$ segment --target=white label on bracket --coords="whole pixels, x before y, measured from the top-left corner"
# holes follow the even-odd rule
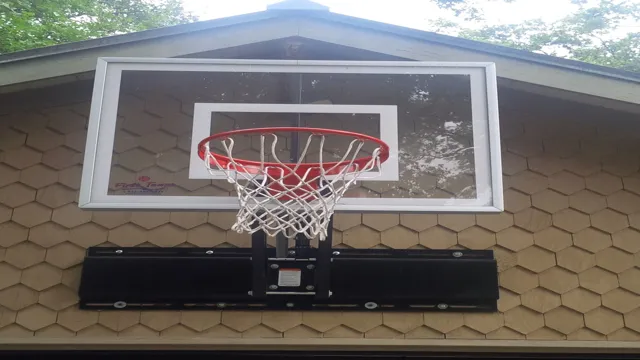
[[[301,269],[280,269],[278,277],[278,287],[299,287],[301,283]]]

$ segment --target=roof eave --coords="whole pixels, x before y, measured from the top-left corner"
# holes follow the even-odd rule
[[[230,26],[246,24],[254,22],[272,19],[279,16],[277,12],[268,11],[264,11],[218,19],[197,22],[147,30],[131,33],[81,41],[27,50],[0,55],[0,64],[27,60],[31,59],[64,54],[110,46],[120,45],[142,41],[156,39],[162,37],[179,35],[191,32],[215,29]]]
[[[632,72],[569,59],[561,58],[503,46],[420,30],[389,24],[333,13],[325,13],[318,12],[305,14],[314,18],[368,29],[374,31],[380,31],[427,42],[431,42],[492,55],[496,55],[539,64],[583,72],[635,82],[640,82],[640,73]]]
[[[80,51],[138,42],[188,33],[247,24],[277,18],[290,18],[295,17],[316,19],[365,29],[370,31],[381,32],[476,52],[510,58],[573,71],[583,72],[630,82],[640,83],[640,74],[622,70],[566,59],[501,46],[393,25],[324,11],[308,10],[269,10],[249,14],[149,30],[133,33],[83,41],[0,55],[0,64],[12,63],[51,56],[73,53]]]

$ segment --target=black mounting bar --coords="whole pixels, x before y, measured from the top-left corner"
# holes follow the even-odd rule
[[[286,258],[276,258],[276,249],[267,247],[264,233],[259,232],[252,235],[252,249],[207,248],[89,248],[84,264],[79,294],[81,309],[267,309],[399,311],[497,311],[498,292],[497,265],[491,250],[450,250],[332,249],[331,235],[315,249],[302,242],[289,250]]]

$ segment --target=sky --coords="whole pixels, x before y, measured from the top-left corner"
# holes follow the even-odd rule
[[[316,2],[330,7],[332,12],[423,30],[428,30],[428,20],[447,15],[431,2],[426,0],[316,0]],[[500,1],[476,0],[483,5],[487,22],[494,24],[501,23],[519,23],[528,19],[541,18],[547,21],[559,20],[577,8],[568,0],[519,0],[510,4]],[[202,20],[206,20],[266,10],[267,5],[279,2],[281,0],[182,0],[186,10],[191,11]]]

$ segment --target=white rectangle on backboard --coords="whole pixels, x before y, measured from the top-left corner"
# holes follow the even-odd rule
[[[201,140],[211,134],[212,121],[216,118],[211,116],[217,112],[258,113],[302,113],[325,114],[372,114],[379,115],[380,129],[380,139],[390,147],[390,154],[388,160],[381,165],[381,173],[370,174],[364,173],[359,176],[359,180],[376,181],[399,181],[398,148],[397,105],[353,105],[313,104],[258,104],[236,103],[195,103],[194,112],[189,171],[189,179],[216,179],[223,180],[228,179],[224,172],[215,170],[211,172],[205,167],[202,159],[198,155],[198,145]]]

